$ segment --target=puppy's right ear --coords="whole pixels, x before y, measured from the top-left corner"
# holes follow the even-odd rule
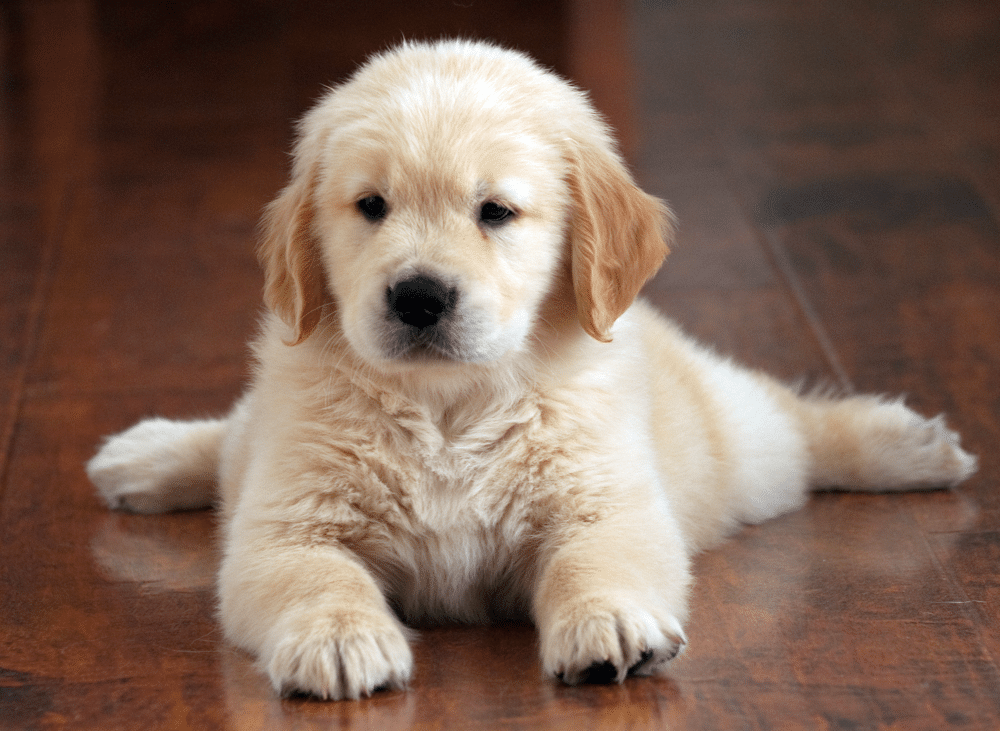
[[[314,221],[313,193],[316,185],[316,166],[307,167],[296,163],[292,180],[265,212],[263,223],[264,235],[258,251],[258,256],[265,273],[264,299],[269,308],[294,330],[294,338],[286,344],[293,345],[301,343],[313,332],[322,316],[322,308],[325,301],[324,278],[318,243],[313,229]]]

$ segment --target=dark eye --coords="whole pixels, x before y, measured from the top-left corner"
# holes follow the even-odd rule
[[[384,218],[387,212],[386,201],[380,196],[372,195],[361,199],[356,204],[359,211],[370,221],[376,221]]]
[[[515,215],[513,211],[495,202],[485,202],[480,211],[480,220],[485,223],[490,224],[499,224],[509,219]]]

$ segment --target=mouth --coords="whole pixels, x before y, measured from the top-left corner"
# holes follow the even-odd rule
[[[421,362],[425,361],[448,362],[461,362],[461,359],[457,357],[455,353],[448,349],[432,343],[415,343],[394,358],[404,362]]]
[[[397,323],[387,322],[389,331],[383,339],[385,358],[402,363],[437,362],[461,362],[465,360],[455,346],[452,339],[443,328],[415,328],[411,326],[401,326]]]

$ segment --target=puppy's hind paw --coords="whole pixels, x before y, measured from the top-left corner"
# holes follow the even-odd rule
[[[958,434],[947,427],[943,414],[928,420],[908,410],[905,416],[892,423],[883,424],[882,442],[873,441],[873,447],[881,447],[877,461],[885,473],[874,481],[889,489],[911,489],[945,487],[954,487],[972,475],[977,470],[977,458],[961,448]]]
[[[146,420],[119,434],[111,436],[86,466],[87,473],[110,508],[142,513],[162,513],[167,511],[208,507],[213,501],[220,446],[226,423],[220,420],[181,422],[157,418]]]
[[[948,428],[943,415],[940,415],[929,421],[925,427],[925,448],[933,455],[937,453],[937,460],[932,456],[931,460],[937,462],[941,480],[948,486],[953,487],[960,483],[975,473],[978,468],[978,457],[961,449],[959,434]]]

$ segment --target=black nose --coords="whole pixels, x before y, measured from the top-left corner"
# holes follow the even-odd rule
[[[387,291],[388,304],[393,315],[404,323],[420,329],[424,329],[435,325],[454,308],[457,292],[439,280],[428,276],[418,275],[402,281]]]

